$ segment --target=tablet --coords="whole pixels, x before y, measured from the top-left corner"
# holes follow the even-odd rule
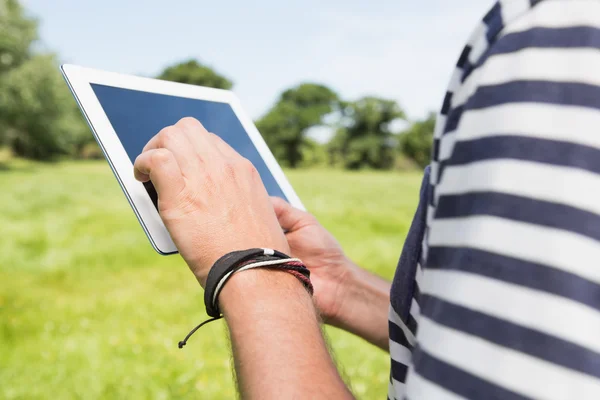
[[[199,120],[207,130],[218,135],[255,166],[269,194],[283,198],[296,207],[305,209],[253,122],[243,110],[237,97],[229,91],[126,75],[91,69],[73,65],[62,65],[62,72],[92,131],[140,223],[155,250],[164,255],[178,252],[158,213],[156,192],[150,183],[144,184],[134,179],[133,164],[147,142],[162,129],[186,117],[193,117]]]

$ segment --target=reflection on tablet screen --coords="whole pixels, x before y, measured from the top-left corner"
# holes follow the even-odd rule
[[[207,130],[218,135],[243,156],[250,160],[258,171],[267,190],[270,195],[287,199],[271,173],[229,104],[146,92],[96,84],[91,84],[92,88],[129,157],[133,163],[151,137],[167,126],[172,125],[182,118],[187,117],[193,117],[199,120]],[[154,203],[157,207],[157,197],[153,185],[149,182],[145,187]]]

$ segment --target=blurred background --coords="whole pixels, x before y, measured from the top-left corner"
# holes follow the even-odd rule
[[[422,168],[428,163],[435,115],[464,42],[493,1],[460,0],[455,2],[429,0],[419,2],[340,0],[275,1],[111,0],[89,2],[74,0],[0,0],[0,399],[229,399],[235,397],[227,333],[221,321],[202,329],[182,352],[176,345],[192,326],[205,318],[201,289],[178,256],[162,257],[154,253],[93,138],[58,70],[60,62],[236,91],[308,209],[338,238],[352,260],[390,280],[415,209]],[[344,331],[327,328],[328,338],[342,374],[360,399],[386,398],[390,356]]]

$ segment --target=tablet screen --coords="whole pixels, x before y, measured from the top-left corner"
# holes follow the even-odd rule
[[[229,104],[133,90],[91,83],[92,88],[129,157],[133,163],[148,141],[161,130],[167,126],[172,125],[182,118],[187,117],[193,117],[200,121],[207,130],[218,135],[240,154],[252,162],[259,173],[268,193],[272,196],[276,196],[287,199],[233,110]],[[151,184],[145,184],[146,188],[156,207],[156,193]]]

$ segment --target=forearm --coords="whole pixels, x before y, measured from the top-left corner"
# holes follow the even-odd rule
[[[247,271],[234,275],[224,288],[220,296],[220,304],[229,328],[232,344],[236,372],[240,390],[244,399],[323,398],[349,399],[353,397],[342,381],[328,352],[319,324],[318,317],[310,296],[294,276],[280,271],[255,270]]]
[[[329,324],[343,329],[359,336],[371,343],[387,351],[389,350],[388,312],[389,308],[391,284],[382,278],[357,266],[348,260],[350,272],[342,283],[340,302],[337,313],[328,320]]]

